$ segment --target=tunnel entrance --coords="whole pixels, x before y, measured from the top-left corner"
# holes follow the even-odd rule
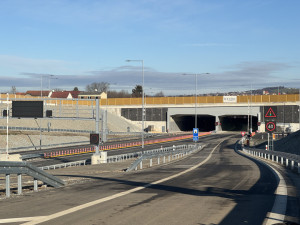
[[[192,131],[195,126],[195,115],[173,115],[172,117],[174,121],[178,127],[181,131]],[[197,127],[198,127],[200,132],[203,132],[215,130],[215,116],[207,115],[198,115],[197,118]]]
[[[223,131],[247,131],[248,129],[248,116],[246,115],[235,115],[233,116],[221,116],[220,118],[221,126]],[[258,121],[258,117],[254,116],[252,116],[252,130],[254,131],[258,130],[258,124],[257,126]],[[249,117],[249,124],[251,123],[251,119]]]

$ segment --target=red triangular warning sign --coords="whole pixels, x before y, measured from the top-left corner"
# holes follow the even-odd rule
[[[266,114],[265,113],[265,118],[276,118],[277,117],[272,108],[270,107]]]

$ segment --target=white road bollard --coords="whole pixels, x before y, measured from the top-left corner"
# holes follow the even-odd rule
[[[291,163],[291,169],[294,170],[294,160],[292,160]]]
[[[276,161],[278,164],[279,160],[279,157],[277,155],[276,157]]]
[[[299,162],[297,163],[298,167],[298,173],[300,173],[300,163]]]
[[[283,165],[284,164],[284,160],[282,156],[281,158],[281,164]]]
[[[288,167],[289,163],[287,157],[286,160],[286,167]]]
[[[140,169],[143,169],[143,164],[141,160],[140,165]]]

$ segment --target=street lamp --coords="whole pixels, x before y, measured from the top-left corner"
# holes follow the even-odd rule
[[[51,78],[52,79],[59,79],[56,77],[53,76],[55,75],[49,75],[48,80],[49,84],[48,85],[49,90],[51,93],[50,83]],[[53,77],[54,77],[55,78],[53,78]]]
[[[183,73],[185,74],[181,74],[185,76],[192,75],[196,76],[195,77],[195,127],[193,128],[198,128],[197,125],[197,79],[198,75],[207,75],[211,73],[204,73],[196,74],[198,73],[194,74],[189,74]]]
[[[142,150],[144,147],[144,113],[145,115],[144,108],[144,60],[132,60],[129,59],[125,61],[128,62],[141,62],[142,64]]]

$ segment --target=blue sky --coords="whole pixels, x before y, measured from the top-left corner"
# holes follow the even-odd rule
[[[299,27],[300,17],[300,0],[98,0],[0,0],[0,92],[9,91],[11,86],[16,86],[17,91],[40,90],[41,76],[43,76],[43,89],[49,89],[49,75],[54,75],[56,79],[51,80],[51,88],[72,89],[76,86],[82,91],[87,84],[94,82],[109,82],[112,89],[119,90],[123,89],[131,91],[134,86],[142,83],[141,62],[125,62],[126,59],[143,59],[145,68],[145,91],[151,94],[162,90],[166,94],[194,94],[194,76],[182,76],[183,73],[210,73],[210,75],[198,75],[199,93],[214,92],[222,92],[232,90],[249,90],[251,86],[255,89],[270,86],[284,86],[300,88],[300,64],[299,43],[300,31]]]

